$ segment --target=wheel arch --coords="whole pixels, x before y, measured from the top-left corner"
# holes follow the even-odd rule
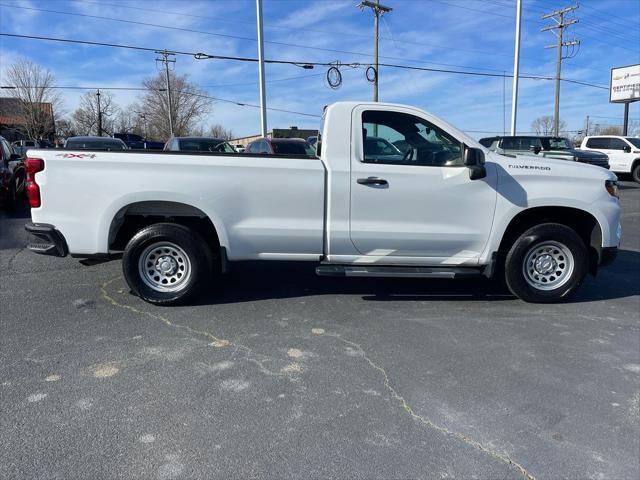
[[[515,240],[523,233],[530,228],[541,223],[556,223],[567,226],[575,231],[583,241],[588,250],[589,260],[589,273],[596,274],[602,250],[602,238],[603,234],[601,225],[595,216],[588,212],[578,208],[562,206],[540,206],[526,209],[521,211],[511,219],[504,232],[498,250],[498,257],[503,261],[506,253]]]
[[[176,201],[156,200],[131,202],[121,207],[110,220],[108,232],[108,251],[122,251],[133,236],[144,227],[157,223],[169,222],[183,225],[200,233],[211,248],[213,253],[217,254],[224,243],[220,241],[220,231],[208,215],[200,209],[192,205]]]

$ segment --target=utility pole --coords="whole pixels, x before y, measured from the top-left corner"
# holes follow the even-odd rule
[[[175,58],[175,54],[171,53],[166,50],[161,51],[156,51],[157,54],[161,55],[161,58],[156,58],[156,62],[162,62],[165,68],[166,82],[167,101],[168,109],[168,115],[170,136],[173,136],[174,132],[173,127],[173,111],[170,82],[169,65],[176,62]]]
[[[516,135],[517,111],[518,88],[519,78],[520,45],[521,33],[521,22],[522,0],[517,0],[516,9],[516,24],[514,58],[513,80],[512,95],[511,123],[510,134],[512,136]]]
[[[96,93],[97,99],[97,132],[98,136],[102,136],[102,115],[101,108],[100,95],[100,90],[98,89]]]
[[[589,134],[589,115],[587,115],[586,118],[585,132],[585,136],[588,136]]]
[[[374,13],[374,65],[375,75],[373,85],[373,101],[378,103],[379,64],[378,55],[379,31],[379,17],[386,13],[392,12],[392,8],[380,4],[378,0],[374,2],[367,0],[362,0],[358,6],[361,10],[366,7],[371,8]]]
[[[259,78],[260,109],[261,119],[261,131],[262,137],[267,137],[267,124],[266,101],[265,75],[264,58],[264,48],[263,25],[262,0],[256,0],[256,15],[257,27]]]
[[[549,45],[544,48],[557,48],[555,88],[554,126],[554,135],[559,136],[559,112],[560,90],[561,64],[563,59],[571,58],[575,55],[573,47],[580,45],[580,41],[575,39],[568,41],[563,41],[564,30],[569,26],[573,24],[578,23],[578,19],[565,19],[565,15],[576,10],[580,6],[576,5],[567,7],[543,15],[542,19],[552,18],[556,23],[540,30],[543,31],[552,31],[556,36],[558,41],[556,45]],[[572,47],[572,53],[563,57],[563,47]]]

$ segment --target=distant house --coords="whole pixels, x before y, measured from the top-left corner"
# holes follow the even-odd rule
[[[20,100],[12,97],[0,97],[0,135],[11,142],[16,140],[27,139],[24,132],[25,120],[24,110]],[[33,140],[45,139],[52,140],[55,134],[55,128],[53,112],[53,108],[51,103],[39,103],[38,106],[47,118],[49,125],[45,134],[38,139]]]

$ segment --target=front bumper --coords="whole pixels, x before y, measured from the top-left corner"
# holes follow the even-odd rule
[[[29,234],[29,241],[27,248],[36,253],[53,256],[64,257],[68,254],[68,249],[66,241],[63,235],[54,226],[49,224],[33,223],[30,222],[25,225],[25,229]]]

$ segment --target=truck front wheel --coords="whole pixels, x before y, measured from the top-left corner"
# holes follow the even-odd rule
[[[123,270],[126,281],[133,292],[144,300],[157,305],[168,305],[184,302],[195,295],[202,286],[208,284],[211,278],[212,268],[211,250],[199,233],[179,224],[159,223],[141,229],[127,244],[123,258]]]
[[[510,291],[524,301],[538,303],[548,303],[557,302],[567,298],[580,286],[588,270],[588,258],[586,246],[574,230],[561,224],[545,223],[533,227],[524,232],[513,244],[506,255],[505,264],[505,280]]]
[[[637,183],[640,183],[640,160],[637,160],[634,165],[632,169],[632,176],[633,180]]]

